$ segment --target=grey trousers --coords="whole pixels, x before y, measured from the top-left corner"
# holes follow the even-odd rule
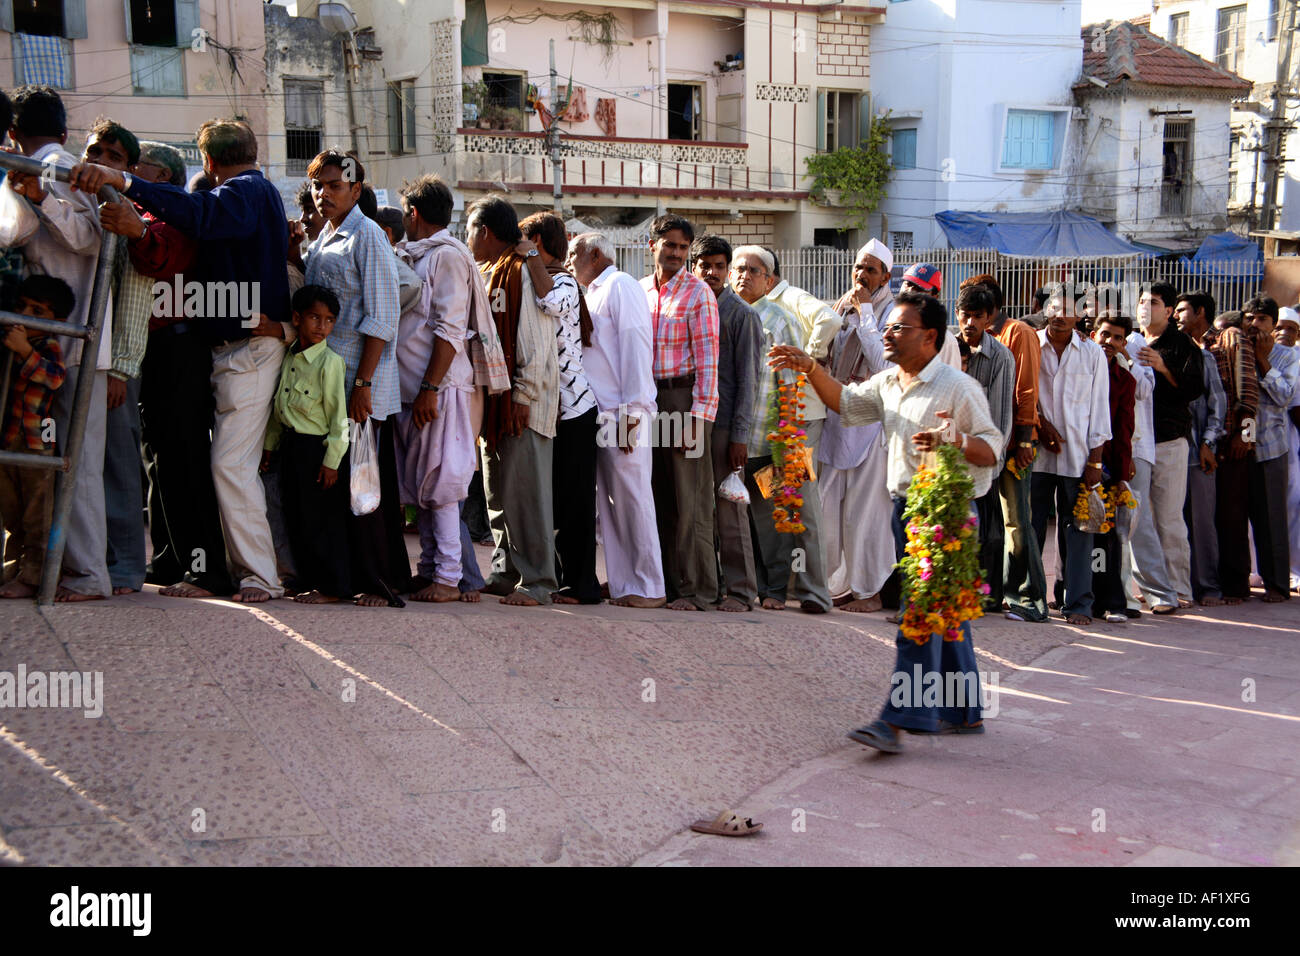
[[[1248,463],[1249,511],[1250,524],[1255,546],[1256,568],[1267,590],[1290,596],[1290,578],[1289,529],[1286,511],[1289,465],[1289,452],[1262,463],[1251,458]]]
[[[728,596],[736,598],[750,609],[757,599],[757,589],[753,548],[749,525],[749,506],[717,496],[714,533],[720,560],[718,601]],[[715,430],[711,436],[714,488],[729,475],[728,447],[731,432],[727,429]]]
[[[1133,515],[1122,553],[1122,576],[1124,591],[1129,608],[1138,609],[1139,605],[1134,595],[1134,581],[1146,597],[1149,609],[1161,605],[1178,606],[1178,596],[1170,583],[1158,534],[1155,527],[1151,495],[1152,465],[1146,461],[1134,458],[1135,478],[1128,484],[1139,504]]]
[[[526,427],[521,436],[502,436],[493,452],[483,451],[482,462],[488,517],[495,545],[491,569],[483,590],[493,594],[507,595],[515,591],[523,592],[543,605],[551,604],[551,594],[559,587],[556,579],[553,508],[553,441]]]
[[[128,587],[137,592],[143,587],[146,567],[142,477],[141,424],[139,403],[140,381],[139,377],[126,380],[126,398],[122,405],[106,412],[106,442],[104,473],[107,543],[107,567],[112,587]]]
[[[716,558],[713,543],[714,512],[716,500],[711,451],[712,422],[704,423],[697,456],[692,458],[681,448],[670,447],[661,441],[652,450],[652,484],[667,596],[668,600],[688,599],[703,611],[710,608],[718,590]],[[683,422],[690,413],[693,397],[691,387],[657,389],[657,404],[660,421],[670,421],[663,416],[678,416]],[[671,430],[660,427],[657,420],[655,430],[658,435]]]
[[[808,481],[801,486],[803,504],[799,513],[806,530],[796,535],[776,532],[773,515],[775,501],[762,497],[750,475],[772,461],[770,457],[748,459],[746,470],[751,500],[750,515],[757,546],[757,579],[759,596],[784,601],[788,595],[801,602],[810,601],[827,610],[831,607],[823,545],[821,539],[821,502],[816,480]],[[807,446],[815,450],[824,422],[819,420],[805,424]],[[788,587],[793,571],[793,588]]]
[[[1151,495],[1154,523],[1164,557],[1168,580],[1180,599],[1190,601],[1192,597],[1190,581],[1190,549],[1187,530],[1183,515],[1186,498],[1187,464],[1189,453],[1189,441],[1185,437],[1156,444],[1156,466],[1152,472]]]
[[[1199,464],[1188,465],[1187,492],[1187,503],[1184,515],[1187,525],[1191,559],[1190,566],[1192,597],[1197,600],[1222,597],[1218,574],[1219,555],[1216,516],[1217,483],[1215,474],[1203,472]]]
[[[96,371],[93,367],[85,372],[94,376],[87,421],[77,468],[76,483],[66,533],[61,582],[64,587],[81,594],[107,596],[111,595],[111,583],[107,568],[107,521],[105,511],[104,469],[107,409],[107,371]],[[70,366],[63,386],[55,392],[53,409],[59,453],[66,451],[74,395],[81,366]]]

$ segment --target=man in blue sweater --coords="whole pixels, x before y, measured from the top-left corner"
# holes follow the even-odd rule
[[[198,244],[195,269],[185,275],[184,289],[156,286],[155,295],[171,300],[184,296],[184,316],[193,318],[213,351],[213,381],[216,409],[212,446],[212,469],[232,574],[240,586],[233,599],[252,603],[282,596],[262,485],[258,478],[261,448],[286,342],[292,340],[286,262],[288,235],[284,207],[278,192],[257,170],[257,139],[248,124],[235,120],[209,120],[196,135],[206,174],[214,186],[210,191],[190,193],[170,184],[146,182],[120,171],[85,163],[73,168],[72,181],[75,187],[93,194],[106,183]],[[179,585],[169,591],[182,597],[208,597],[212,594],[194,585]]]

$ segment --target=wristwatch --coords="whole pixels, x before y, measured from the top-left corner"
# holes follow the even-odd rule
[[[371,387],[372,383],[371,381],[364,380],[358,377],[354,381],[354,387],[358,388],[367,387]]]
[[[130,190],[133,183],[133,176],[128,172],[123,171],[122,173],[124,184],[121,192],[124,193]]]
[[[435,384],[431,384],[426,381],[422,381],[419,387],[420,391],[433,391],[435,394],[439,392],[440,386]]]
[[[525,255],[527,259],[528,258],[536,257],[540,254],[538,250],[534,248],[529,250]]]

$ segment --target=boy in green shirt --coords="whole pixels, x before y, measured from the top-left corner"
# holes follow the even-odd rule
[[[292,319],[298,338],[285,355],[263,446],[262,471],[269,467],[270,452],[280,448],[281,496],[287,533],[297,574],[299,591],[294,600],[308,604],[330,603],[354,597],[349,567],[347,521],[350,507],[348,454],[349,428],[344,383],[346,362],[325,343],[341,307],[334,293],[320,285],[305,285],[292,298]]]

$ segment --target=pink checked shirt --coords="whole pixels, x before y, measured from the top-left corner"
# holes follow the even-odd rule
[[[719,344],[719,315],[715,296],[706,284],[687,269],[682,267],[663,287],[657,287],[653,273],[641,280],[651,314],[654,339],[653,376],[656,380],[695,374],[691,413],[711,422],[715,420],[718,407],[717,372]]]

